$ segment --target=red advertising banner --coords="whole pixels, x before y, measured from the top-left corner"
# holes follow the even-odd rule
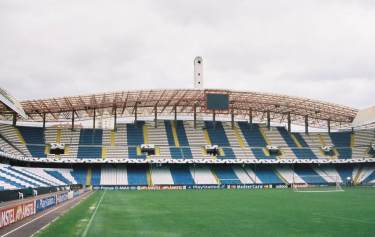
[[[29,201],[31,202],[25,202],[9,208],[5,208],[0,210],[0,228],[7,226],[13,223],[35,214],[35,208],[34,201]]]

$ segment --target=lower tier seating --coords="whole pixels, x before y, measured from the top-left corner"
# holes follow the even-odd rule
[[[276,165],[233,165],[229,164],[223,165],[190,165],[186,164],[178,165],[121,165],[108,165],[85,168],[75,168],[71,169],[61,168],[42,168],[20,167],[3,164],[0,164],[0,190],[21,189],[54,186],[62,186],[74,184],[91,185],[95,186],[104,185],[123,185],[140,186],[163,185],[190,185],[251,184],[271,184],[275,185],[304,184],[321,185],[341,183],[346,184],[348,180],[352,181],[356,184],[375,184],[375,165],[322,165],[318,166],[304,165],[285,165],[280,166]]]

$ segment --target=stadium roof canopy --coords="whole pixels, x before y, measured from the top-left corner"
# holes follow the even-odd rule
[[[8,110],[12,111],[17,114],[25,118],[27,117],[20,103],[12,96],[5,90],[2,88],[0,88],[0,100],[2,107],[4,107],[8,108]]]
[[[298,124],[303,125],[307,115],[309,122],[309,126],[322,128],[327,126],[327,122],[329,119],[331,128],[350,127],[353,120],[357,113],[357,109],[311,99],[266,93],[243,91],[221,90],[212,89],[200,90],[189,89],[167,90],[159,90],[121,91],[116,92],[54,98],[30,100],[22,101],[21,104],[27,116],[21,120],[26,121],[43,121],[43,117],[47,121],[54,122],[61,121],[69,121],[74,113],[75,120],[85,120],[92,119],[94,113],[98,116],[112,116],[116,113],[117,118],[134,116],[135,112],[139,116],[154,116],[155,110],[156,109],[158,116],[173,116],[176,111],[178,115],[192,116],[195,110],[200,116],[212,115],[213,111],[208,109],[206,105],[206,94],[213,93],[225,94],[229,96],[229,109],[225,110],[215,111],[216,117],[230,117],[232,112],[237,119],[248,119],[251,113],[254,120],[261,122],[266,120],[268,111],[273,122],[278,122],[282,123],[286,122],[289,114],[293,124]],[[0,119],[7,120],[11,120],[14,113],[10,108],[0,103]]]
[[[353,127],[362,127],[367,126],[371,127],[375,126],[375,106],[373,107],[372,107],[365,109],[359,111],[352,124]]]

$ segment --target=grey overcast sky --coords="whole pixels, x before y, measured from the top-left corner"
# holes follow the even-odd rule
[[[0,0],[0,85],[19,99],[29,99],[82,94],[119,90],[162,88],[193,88],[193,58],[198,55],[203,56],[205,65],[205,87],[269,92],[313,98],[360,108],[375,106],[375,1],[327,0],[230,1],[208,0],[145,0],[129,1],[89,0],[85,1],[69,0]]]

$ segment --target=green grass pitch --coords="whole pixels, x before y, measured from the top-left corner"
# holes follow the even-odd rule
[[[375,230],[375,189],[369,188],[351,188],[343,192],[321,193],[296,193],[289,189],[255,190],[208,190],[152,191],[98,191],[39,233],[37,237],[93,236],[91,237],[142,236],[168,237],[177,236],[273,236],[320,236],[374,236]]]

